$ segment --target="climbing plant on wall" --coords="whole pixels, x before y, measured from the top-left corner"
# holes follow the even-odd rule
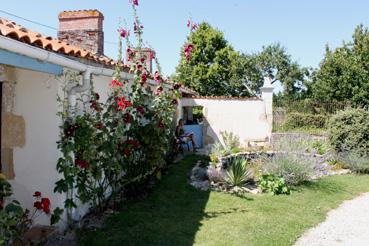
[[[178,102],[180,84],[167,83],[158,70],[152,74],[147,66],[147,59],[156,61],[155,52],[145,53],[142,40],[143,26],[138,17],[137,12],[138,0],[131,2],[134,15],[134,30],[136,45],[131,45],[129,30],[125,27],[119,28],[119,39],[118,60],[110,86],[110,92],[106,102],[101,102],[100,97],[94,90],[92,85],[88,101],[82,94],[79,98],[79,105],[82,110],[68,110],[67,95],[59,99],[63,109],[60,115],[63,121],[58,146],[63,155],[57,162],[57,170],[62,174],[62,178],[56,183],[55,191],[61,193],[67,193],[65,207],[69,210],[80,203],[89,203],[92,209],[97,212],[103,211],[110,200],[119,198],[123,191],[133,185],[140,185],[149,177],[159,172],[164,163],[164,157],[168,149],[173,115]],[[134,76],[132,81],[124,81],[121,76],[121,71],[124,66],[122,60],[122,48],[124,39],[126,43],[126,50],[129,63],[130,71]],[[155,83],[154,87],[148,83]],[[70,86],[66,86],[66,93]]]

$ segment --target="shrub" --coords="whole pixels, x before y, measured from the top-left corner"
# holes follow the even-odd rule
[[[326,128],[327,116],[319,114],[309,114],[296,112],[292,112],[288,114],[284,123],[283,128],[287,130],[298,128]]]
[[[302,138],[296,139],[285,136],[287,137],[283,137],[274,142],[273,143],[273,147],[274,149],[279,151],[296,152],[303,153],[307,151],[309,149],[310,143],[308,140]]]
[[[334,150],[338,153],[345,153],[351,151],[361,155],[369,156],[369,111],[362,109],[347,109],[349,110],[342,111],[338,113],[332,117],[329,123],[328,133],[329,139],[330,144]]]
[[[210,159],[213,164],[214,164],[218,163],[219,159],[219,157],[221,157],[227,154],[227,152],[223,146],[218,142],[216,143],[215,143],[211,150],[210,155]]]
[[[223,131],[225,132],[221,132],[221,135],[225,145],[225,149],[229,152],[233,149],[239,147],[240,145],[239,137],[231,132]]]
[[[357,153],[353,152],[348,152],[350,153],[343,153],[338,156],[338,159],[344,168],[347,168],[354,172],[359,173],[369,173],[369,156],[361,155]]]
[[[302,155],[284,155],[282,156],[276,156],[270,159],[264,164],[263,169],[263,174],[272,174],[279,177],[283,177],[285,181],[288,185],[297,185],[305,181],[308,181],[314,172],[314,168],[313,161],[310,157]]]
[[[207,170],[207,175],[210,181],[214,182],[215,183],[224,182],[225,178],[225,173],[223,169],[219,169],[213,166],[209,166]]]
[[[313,142],[311,146],[319,155],[325,155],[323,154],[327,153],[328,149],[326,142],[322,140],[317,140]]]
[[[229,167],[226,172],[226,179],[227,183],[233,186],[240,186],[245,183],[249,180],[251,179],[251,172],[249,169],[247,164],[248,164],[247,160],[240,158],[234,158],[231,163]]]
[[[265,192],[270,193],[274,195],[285,194],[290,194],[290,190],[285,181],[284,178],[271,174],[263,174],[259,180],[259,186],[263,192]]]

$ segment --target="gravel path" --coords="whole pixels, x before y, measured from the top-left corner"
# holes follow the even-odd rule
[[[369,193],[366,193],[352,200],[346,201],[338,208],[328,213],[327,219],[316,227],[306,231],[294,246],[330,246],[335,245],[342,246],[346,245],[353,246],[369,246]]]

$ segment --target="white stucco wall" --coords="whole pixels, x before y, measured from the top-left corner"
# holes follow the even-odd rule
[[[180,100],[180,107],[191,106],[203,106],[204,117],[209,125],[206,131],[206,135],[210,136],[215,142],[219,141],[223,143],[223,140],[221,136],[221,132],[226,131],[231,132],[239,137],[241,145],[247,146],[248,142],[259,141],[268,141],[271,135],[271,123],[268,119],[265,101],[261,99],[253,99],[249,100],[245,99],[206,99],[184,98]]]
[[[50,74],[15,68],[15,78],[16,84],[15,89],[14,114],[23,117],[25,122],[25,146],[14,148],[14,164],[15,178],[10,181],[12,185],[14,194],[12,198],[19,200],[24,207],[32,210],[34,201],[33,195],[34,191],[40,191],[46,197],[50,198],[52,204],[52,208],[59,207],[64,208],[65,194],[57,194],[53,192],[55,182],[59,180],[60,176],[56,170],[56,164],[60,154],[56,143],[59,139],[60,126],[61,122],[59,116],[56,115],[59,110],[58,108],[57,95],[62,89],[62,84],[55,76]],[[110,89],[109,85],[111,81],[110,77],[93,75],[93,82],[94,90],[100,94],[101,102],[106,101]],[[74,211],[74,218],[78,218],[84,215],[87,210],[88,205],[80,207]],[[49,225],[49,218],[46,216],[41,216],[34,223]]]
[[[59,127],[61,123],[60,119],[56,114],[58,111],[57,93],[61,91],[62,87],[61,82],[54,75],[15,68],[15,80],[16,78],[15,95],[14,114],[22,116],[25,121],[25,146],[14,148],[14,164],[15,178],[10,181],[12,185],[14,194],[12,198],[19,200],[24,207],[29,209],[33,209],[34,198],[32,196],[35,191],[40,191],[46,197],[50,198],[52,204],[52,208],[59,207],[63,208],[65,198],[65,194],[57,194],[53,192],[54,187],[60,176],[56,170],[56,164],[60,154],[56,143],[59,139]],[[102,100],[106,100],[108,95],[111,78],[102,76],[94,76],[94,85],[95,91],[99,93]],[[40,216],[35,223],[49,225],[49,218],[46,216]],[[83,215],[86,209],[82,207],[75,212],[77,217]]]
[[[54,184],[58,179],[58,174],[56,171],[56,162],[59,156],[56,143],[58,139],[59,129],[59,119],[56,115],[58,107],[56,97],[59,87],[59,83],[53,75],[21,69],[16,69],[15,74],[16,78],[15,97],[14,114],[22,116],[25,121],[25,146],[14,148],[14,163],[15,179],[11,181],[15,198],[19,200],[25,208],[32,209],[34,200],[32,196],[35,190],[42,192],[43,196],[50,198],[53,207],[63,205],[63,196],[53,193]],[[38,217],[37,223],[48,224],[49,220],[46,216]]]

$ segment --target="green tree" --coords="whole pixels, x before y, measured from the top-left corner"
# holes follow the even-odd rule
[[[254,54],[241,53],[234,50],[224,37],[223,33],[213,28],[208,23],[202,23],[197,30],[190,34],[186,43],[192,43],[195,48],[188,62],[182,51],[180,62],[176,70],[175,79],[182,82],[187,86],[192,88],[201,95],[251,96],[259,93],[264,81],[264,77],[269,77],[273,83],[277,81],[281,82],[284,88],[284,96],[291,98],[296,98],[301,97],[301,92],[304,91],[304,80],[309,71],[305,68],[301,68],[298,63],[292,60],[286,49],[279,44],[270,45],[263,47],[262,51]]]
[[[331,101],[331,100],[344,101],[348,100],[357,105],[369,105],[369,65],[368,61],[369,53],[369,30],[362,25],[359,25],[355,30],[352,41],[348,42],[344,42],[342,46],[332,50],[327,46],[325,56],[318,69],[314,74],[313,78],[312,91],[313,97],[320,100]]]
[[[180,62],[176,69],[175,79],[183,83],[196,91],[201,95],[230,95],[229,82],[232,76],[231,71],[232,65],[232,61],[239,58],[239,54],[229,45],[222,32],[215,29],[205,22],[199,25],[198,29],[190,34],[186,43],[190,43],[194,45],[195,48],[189,61],[187,61],[182,51]]]

